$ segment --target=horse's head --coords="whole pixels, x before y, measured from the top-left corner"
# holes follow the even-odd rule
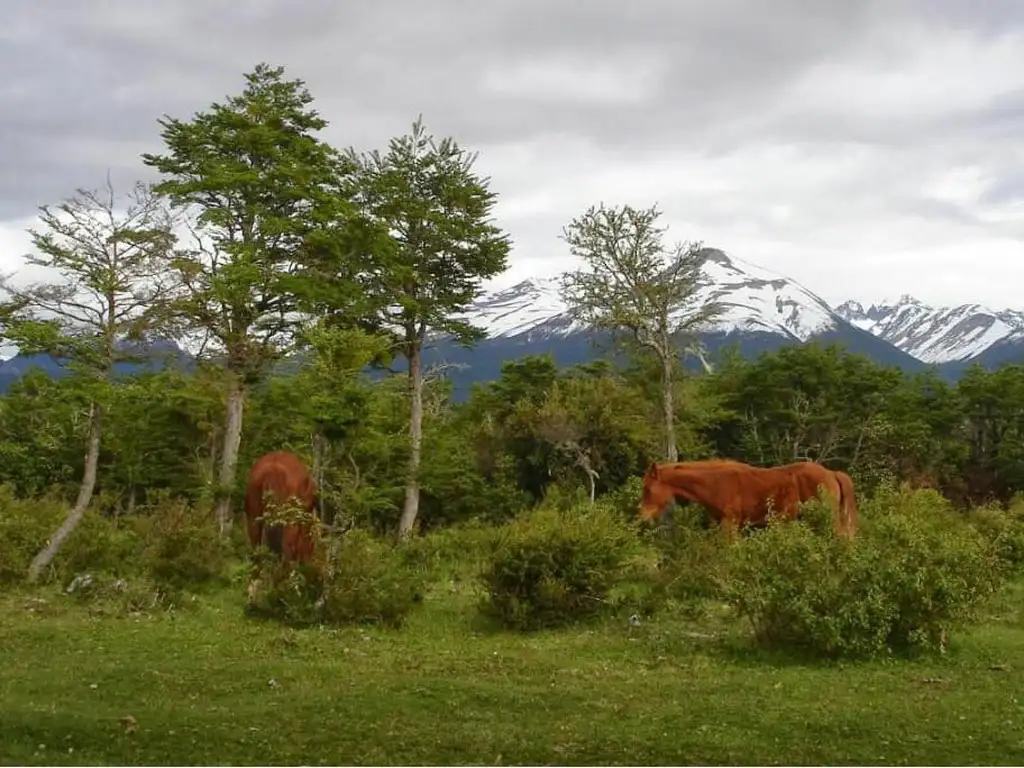
[[[665,509],[674,498],[674,491],[661,480],[658,464],[652,462],[645,473],[643,480],[642,496],[638,508],[639,515],[644,521],[651,522],[655,521],[661,516]]]

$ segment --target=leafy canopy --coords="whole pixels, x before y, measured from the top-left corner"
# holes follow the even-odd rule
[[[387,153],[376,151],[360,154],[350,149],[346,156],[355,169],[351,177],[353,195],[368,216],[389,234],[391,249],[377,251],[377,268],[363,276],[368,293],[381,297],[380,320],[385,327],[398,331],[404,345],[421,344],[429,330],[450,333],[465,344],[481,337],[483,332],[457,317],[480,294],[480,282],[505,270],[510,241],[489,218],[498,195],[488,188],[488,179],[478,177],[472,169],[476,156],[465,151],[450,137],[437,142],[418,117],[409,134],[391,139]]]
[[[702,299],[700,291],[705,285],[703,269],[707,254],[700,244],[678,244],[669,253],[661,243],[665,229],[656,225],[661,213],[656,206],[641,210],[631,206],[607,207],[602,204],[590,208],[564,228],[562,237],[568,244],[573,255],[583,260],[586,267],[563,275],[561,292],[573,318],[593,328],[628,332],[637,343],[658,353],[660,357],[669,356],[673,342],[698,331],[721,312],[720,305]]]
[[[144,154],[144,162],[167,177],[155,188],[178,206],[196,211],[193,249],[180,251],[174,265],[186,287],[177,305],[182,316],[205,331],[217,345],[229,352],[229,366],[237,372],[258,374],[290,344],[302,320],[301,311],[314,294],[322,299],[323,262],[352,252],[347,239],[354,211],[342,191],[344,164],[336,151],[313,134],[328,124],[311,106],[313,99],[301,80],[284,80],[284,68],[260,64],[247,76],[244,92],[195,115],[190,122],[168,117],[160,121],[167,154]]]

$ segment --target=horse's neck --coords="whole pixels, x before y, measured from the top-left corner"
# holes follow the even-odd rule
[[[665,482],[672,490],[677,499],[703,504],[707,499],[707,478],[701,474],[686,472],[677,472],[669,475]]]

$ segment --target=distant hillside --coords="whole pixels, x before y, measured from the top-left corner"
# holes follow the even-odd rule
[[[29,370],[33,368],[39,368],[52,378],[57,379],[61,378],[69,373],[64,360],[56,360],[50,356],[42,354],[24,355],[19,353],[7,360],[0,362],[0,393],[6,392],[10,386]],[[130,375],[146,370],[159,370],[169,364],[174,364],[189,367],[192,363],[192,358],[172,341],[158,341],[149,345],[140,362],[121,362],[114,365],[115,375]]]

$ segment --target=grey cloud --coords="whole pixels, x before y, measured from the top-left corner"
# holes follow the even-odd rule
[[[159,149],[158,119],[164,112],[182,118],[241,88],[241,75],[259,61],[284,64],[290,76],[305,78],[330,126],[329,137],[339,146],[380,147],[422,111],[432,131],[453,135],[473,149],[555,133],[586,136],[613,154],[657,147],[683,147],[706,154],[723,154],[756,141],[860,141],[881,146],[909,146],[921,143],[922,121],[909,114],[883,121],[852,118],[834,110],[786,112],[777,105],[787,85],[817,63],[859,50],[876,32],[911,23],[975,29],[982,35],[1021,26],[1024,8],[1012,0],[968,4],[955,0],[772,0],[720,0],[704,3],[652,0],[555,3],[538,0],[464,0],[348,2],[312,0],[284,3],[268,0],[140,0],[119,3],[84,0],[61,5],[59,14],[35,0],[7,0],[0,63],[10,79],[0,90],[0,165],[0,220],[29,216],[40,202],[55,202],[78,186],[100,184],[109,166],[122,184],[147,175],[138,152]],[[585,66],[644,55],[663,63],[651,93],[641,104],[571,100],[558,102],[486,89],[485,74],[556,56],[580,57]],[[974,114],[949,116],[932,143],[981,129],[1007,139],[1021,128],[1022,95],[1015,107],[992,106]]]

